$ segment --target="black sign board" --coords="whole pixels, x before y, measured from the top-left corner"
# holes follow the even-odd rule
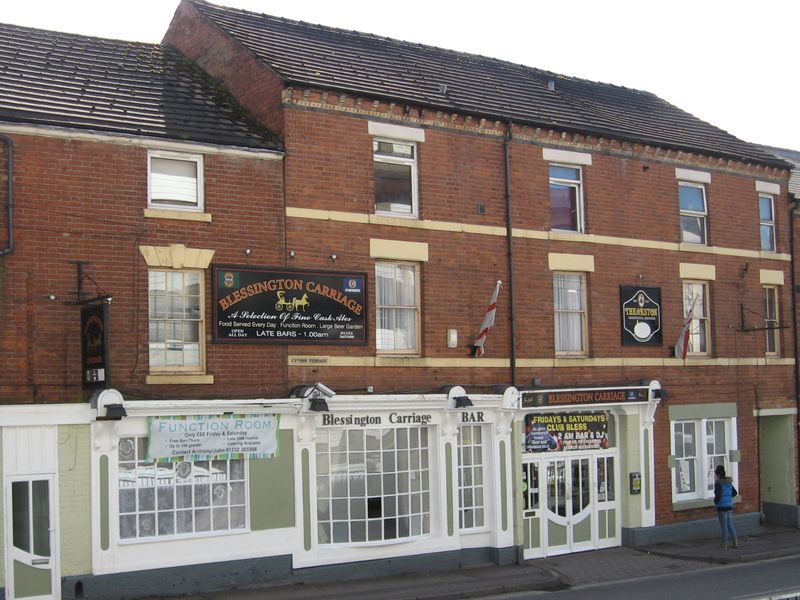
[[[587,404],[598,404],[628,402],[647,402],[649,398],[649,388],[645,387],[638,388],[595,388],[563,390],[529,391],[522,391],[522,407],[530,407]]]
[[[551,452],[577,450],[592,450],[605,449],[609,447],[608,431],[609,412],[578,412],[574,413],[532,413],[525,416],[524,452]]]
[[[620,286],[621,306],[622,345],[662,345],[661,319],[661,297],[660,288],[625,286]]]
[[[214,342],[248,343],[363,345],[367,343],[366,332],[366,275],[362,273],[289,270],[218,265],[213,267]]]
[[[86,306],[81,309],[81,339],[82,361],[82,385],[84,389],[106,388],[109,384],[108,371],[108,359],[107,355],[108,347],[108,304],[104,303],[95,305]]]

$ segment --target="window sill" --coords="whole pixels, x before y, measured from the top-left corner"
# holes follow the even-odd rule
[[[387,211],[381,211],[375,210],[374,215],[381,217],[385,217],[402,219],[409,220],[418,220],[419,216],[416,214],[402,213],[398,213]]]
[[[144,210],[144,216],[148,218],[155,218],[166,219],[183,220],[203,222],[212,222],[212,216],[210,213],[175,210],[155,208],[148,208]]]
[[[201,384],[214,384],[214,376],[207,374],[148,374],[146,377],[146,384],[151,385],[178,385]]]
[[[693,499],[689,500],[673,501],[672,506],[672,511],[679,511],[703,508],[714,507],[713,499],[707,498],[703,498],[701,499]]]
[[[673,501],[672,506],[673,511],[690,510],[700,508],[715,508],[713,498],[705,498],[701,499],[695,499],[679,501]],[[734,505],[741,503],[741,495],[737,495],[733,500]]]

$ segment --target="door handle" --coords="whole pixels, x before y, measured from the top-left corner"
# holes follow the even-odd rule
[[[49,558],[41,558],[37,559],[32,559],[31,564],[34,565],[45,565],[49,564],[50,560]]]

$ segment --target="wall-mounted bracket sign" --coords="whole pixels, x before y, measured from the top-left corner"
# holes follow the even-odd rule
[[[82,362],[82,388],[87,389],[94,389],[105,388],[109,386],[108,369],[108,303],[103,303],[86,306],[81,309],[81,340]]]
[[[310,271],[215,265],[213,271],[214,342],[248,343],[366,345],[366,273]]]
[[[662,345],[661,319],[661,297],[660,288],[625,286],[620,286],[621,306],[622,345]]]

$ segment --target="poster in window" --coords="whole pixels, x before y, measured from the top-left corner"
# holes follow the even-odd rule
[[[587,413],[532,413],[525,416],[525,427],[524,452],[531,453],[605,449],[609,448],[608,427],[609,415],[607,411]]]
[[[621,308],[622,344],[630,346],[662,346],[661,316],[662,312],[660,288],[648,287],[620,286]]]
[[[367,295],[365,273],[293,270],[218,265],[213,268],[213,333],[215,342],[240,343],[363,345],[367,343],[366,333]]]

